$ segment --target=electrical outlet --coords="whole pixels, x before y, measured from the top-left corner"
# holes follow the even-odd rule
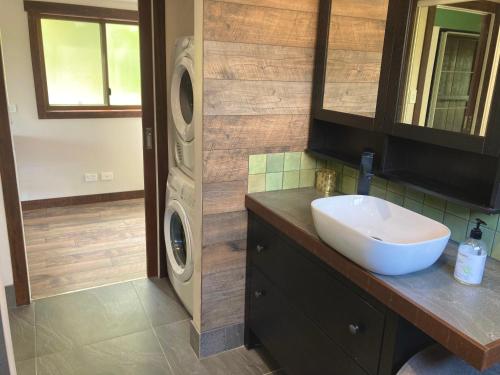
[[[112,172],[101,172],[101,180],[104,181],[112,181],[114,178],[114,173]]]
[[[98,174],[96,173],[85,173],[84,176],[85,182],[97,182],[98,180]]]

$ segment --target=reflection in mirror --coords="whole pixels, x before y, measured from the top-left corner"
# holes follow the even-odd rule
[[[388,5],[388,0],[332,0],[325,82],[325,88],[323,104],[323,109],[370,117],[374,118],[377,98]]]
[[[402,123],[479,136],[485,136],[498,66],[499,52],[499,41],[498,37],[500,0],[480,1],[420,0],[418,4],[415,16],[404,89],[400,110],[400,122]]]

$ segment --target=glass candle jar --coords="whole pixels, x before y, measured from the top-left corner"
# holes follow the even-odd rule
[[[336,184],[336,174],[335,170],[329,169],[321,169],[316,172],[316,188],[318,192],[325,196],[331,196],[335,192]]]

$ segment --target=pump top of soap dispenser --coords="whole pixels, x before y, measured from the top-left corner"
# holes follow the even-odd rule
[[[476,218],[476,227],[471,230],[470,237],[474,239],[480,240],[482,238],[482,234],[483,234],[480,228],[482,226],[480,225],[487,226],[487,223],[482,220],[478,218]]]

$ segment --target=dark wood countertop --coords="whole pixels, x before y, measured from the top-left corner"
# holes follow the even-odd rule
[[[453,279],[453,272],[456,256],[456,245],[450,243],[441,258],[432,266],[425,270],[404,276],[383,276],[375,274],[362,268],[331,248],[319,239],[313,223],[310,205],[311,201],[320,197],[314,189],[309,188],[250,194],[246,196],[246,207],[281,231],[394,311],[415,325],[449,350],[478,369],[483,370],[500,361],[500,262],[489,258],[482,285],[475,287],[462,285]]]

